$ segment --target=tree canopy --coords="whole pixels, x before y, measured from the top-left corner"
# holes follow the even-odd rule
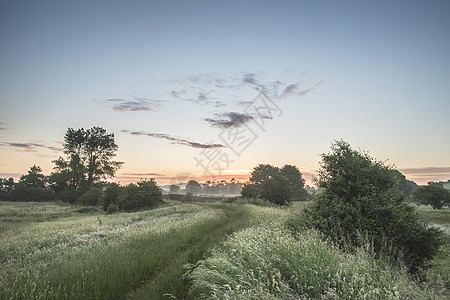
[[[59,187],[69,186],[75,189],[79,188],[81,183],[85,183],[89,186],[101,179],[114,176],[123,163],[111,159],[116,156],[118,147],[115,141],[113,133],[107,133],[106,130],[100,127],[93,127],[86,130],[82,128],[78,129],[69,128],[65,134],[63,147],[66,158],[61,157],[54,161],[55,165],[55,171],[51,177],[52,181]]]
[[[426,186],[421,186],[417,188],[413,195],[413,200],[417,203],[425,205],[431,205],[435,209],[440,209],[445,206],[450,206],[450,192],[441,185],[439,184],[432,183]]]
[[[258,164],[251,173],[250,183],[244,186],[241,192],[242,197],[255,197],[255,195],[261,198],[279,205],[288,205],[292,200],[303,201],[308,200],[308,194],[304,187],[305,182],[299,169],[293,165],[286,165],[281,168],[273,166],[269,164]]]

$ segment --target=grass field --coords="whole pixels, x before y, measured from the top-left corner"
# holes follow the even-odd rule
[[[287,219],[297,216],[303,204],[287,209],[249,205],[244,203],[191,203],[167,202],[164,207],[149,211],[108,215],[96,208],[76,207],[53,203],[22,203],[0,202],[0,299],[196,299],[200,298],[237,299],[343,299],[445,299],[448,295],[450,244],[447,230],[447,242],[440,256],[434,261],[425,283],[418,283],[401,270],[374,259],[370,252],[364,250],[352,255],[343,253],[311,230],[294,234],[285,227]],[[450,211],[436,211],[420,207],[419,214],[424,220],[448,229],[450,221]]]

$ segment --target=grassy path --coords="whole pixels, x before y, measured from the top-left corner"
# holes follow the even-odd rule
[[[227,235],[237,230],[242,229],[250,225],[251,221],[248,214],[248,209],[241,207],[224,206],[222,205],[220,209],[224,210],[225,214],[221,219],[210,227],[204,227],[199,230],[195,236],[190,236],[179,248],[175,257],[166,263],[162,269],[157,274],[151,278],[141,287],[128,295],[128,299],[168,299],[172,298],[183,299],[196,299],[198,295],[188,295],[190,286],[189,282],[181,279],[186,270],[182,267],[187,264],[193,264],[204,257],[205,252],[223,239]]]

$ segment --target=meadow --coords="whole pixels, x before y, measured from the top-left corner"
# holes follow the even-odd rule
[[[277,208],[260,201],[252,204],[243,200],[230,203],[183,203],[169,200],[160,208],[141,212],[106,214],[98,208],[75,206],[57,203],[0,202],[0,299],[257,299],[447,299],[449,286],[450,212],[419,208],[421,219],[446,230],[447,240],[440,255],[431,263],[431,269],[420,278],[413,278],[400,266],[394,266],[382,259],[376,259],[368,246],[350,254],[343,252],[312,229],[292,230],[291,221],[301,217],[302,204],[296,203],[290,208]]]

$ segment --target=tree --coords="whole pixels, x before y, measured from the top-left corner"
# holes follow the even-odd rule
[[[186,185],[186,191],[187,193],[196,194],[200,192],[201,190],[201,186],[198,182],[194,180],[190,180]]]
[[[291,202],[293,197],[293,193],[289,182],[286,177],[282,174],[276,174],[268,178],[263,181],[260,186],[260,192],[261,198],[265,200],[273,203],[279,205],[287,205]]]
[[[414,192],[413,197],[414,201],[420,204],[427,205],[431,205],[435,209],[440,209],[445,205],[450,207],[450,195],[449,191],[445,189],[442,185],[432,183],[427,186],[421,186]]]
[[[413,192],[418,188],[418,185],[414,182],[410,180],[406,179],[406,178],[400,171],[393,169],[395,170],[392,170],[397,180],[397,185],[394,187],[405,194],[405,198],[409,201],[411,200]]]
[[[181,189],[180,186],[176,185],[171,185],[170,188],[169,192],[172,193],[179,193]]]
[[[154,180],[153,178],[149,181],[141,181],[136,184],[130,184],[125,187],[122,192],[118,199],[117,203],[120,209],[130,211],[153,208],[162,203],[163,203],[163,197],[161,191]]]
[[[123,163],[110,160],[117,154],[118,147],[115,142],[113,133],[108,134],[105,129],[98,127],[94,127],[85,131],[85,140],[82,149],[83,156],[86,161],[87,177],[88,183],[90,185],[101,178],[112,177],[114,176],[116,171],[120,168]]]
[[[86,190],[101,179],[114,176],[117,170],[121,167],[123,163],[112,160],[118,149],[114,139],[114,134],[108,134],[105,129],[98,127],[93,127],[86,130],[82,128],[78,129],[69,128],[65,134],[63,147],[66,158],[61,157],[53,161],[55,165],[54,170],[50,177],[53,184],[54,189],[59,192],[69,187],[73,190],[77,190],[84,184]]]
[[[99,203],[102,196],[102,189],[98,188],[99,187],[92,186],[87,190],[79,197],[78,202],[83,205],[90,206],[94,206],[98,204]]]
[[[15,186],[14,190],[10,194],[10,199],[14,201],[32,201],[36,202],[49,201],[53,200],[54,195],[52,190],[49,190],[46,186],[47,181],[47,177],[42,174],[42,170],[39,166],[33,165],[27,175],[23,175]]]
[[[86,136],[86,132],[83,128],[76,130],[72,128],[68,128],[64,138],[64,145],[63,143],[64,152],[68,157],[66,161],[61,157],[53,162],[55,163],[55,169],[66,176],[69,182],[68,184],[75,189],[78,188],[80,181],[84,180],[85,176],[85,167],[82,156],[82,150],[85,143]]]
[[[258,192],[258,196],[261,198],[279,205],[284,205],[288,204],[293,200],[308,200],[308,195],[304,187],[304,180],[301,173],[296,166],[290,165],[285,165],[282,169],[268,164],[258,164],[251,173],[249,181],[254,185],[245,189],[244,193],[254,193],[255,188]]]
[[[4,178],[0,178],[0,201],[12,201],[11,198],[11,194],[15,188],[16,184],[13,178],[8,178],[10,179]]]
[[[119,184],[115,183],[108,183],[104,192],[102,196],[103,204],[103,208],[106,212],[111,204],[116,204],[120,195],[122,188]]]
[[[18,181],[24,183],[26,186],[30,187],[41,188],[45,188],[47,180],[46,176],[42,174],[42,170],[39,166],[33,165],[28,172],[28,174],[26,175],[21,176],[20,180]]]
[[[269,164],[259,164],[259,165],[255,167],[251,173],[251,176],[249,180],[251,182],[258,185],[262,183],[262,182],[270,177],[280,173],[280,169]]]
[[[286,178],[288,180],[289,186],[292,192],[294,201],[306,201],[310,198],[309,197],[308,193],[305,188],[305,181],[302,176],[302,174],[296,166],[292,165],[286,165],[281,168],[281,174],[283,174]]]
[[[384,253],[392,256],[397,260],[401,255],[409,267],[411,272],[415,272],[436,254],[441,243],[441,232],[435,228],[429,228],[418,220],[418,216],[413,207],[404,202],[404,195],[394,188],[397,183],[391,167],[387,166],[371,157],[367,153],[353,150],[348,143],[341,141],[336,141],[332,144],[330,153],[322,155],[318,177],[318,184],[325,189],[306,210],[306,215],[310,223],[339,244],[352,247],[359,247],[370,241],[376,253]],[[391,244],[396,251],[389,252],[386,243]],[[366,235],[366,239],[360,238]]]
[[[249,184],[244,184],[244,185],[241,191],[241,196],[245,198],[258,198],[259,194],[259,190],[256,186],[255,184],[247,183]]]

